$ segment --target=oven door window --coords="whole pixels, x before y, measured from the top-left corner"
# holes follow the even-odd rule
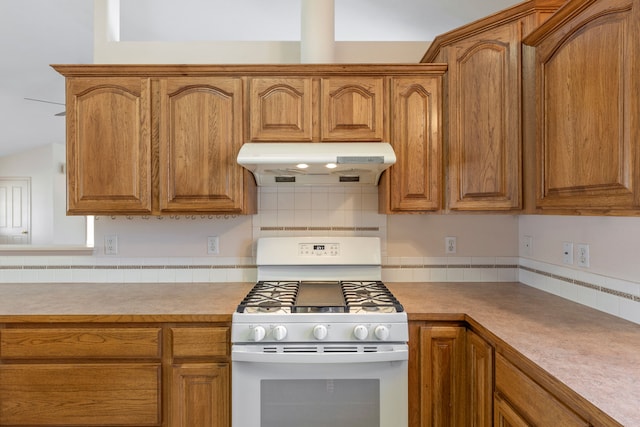
[[[380,379],[293,379],[291,380],[261,380],[261,427],[315,427],[338,426],[361,427],[378,427],[380,423]]]

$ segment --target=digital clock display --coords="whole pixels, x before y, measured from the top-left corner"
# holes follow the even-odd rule
[[[323,244],[315,244],[313,247],[314,251],[324,251],[325,249],[325,245]]]

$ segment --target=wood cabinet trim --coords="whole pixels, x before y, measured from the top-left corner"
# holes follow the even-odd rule
[[[158,78],[162,77],[205,76],[211,77],[216,76],[261,76],[265,77],[272,76],[305,76],[309,77],[326,76],[351,76],[355,75],[370,76],[399,75],[417,75],[440,74],[446,71],[448,65],[441,63],[435,63],[385,64],[241,64],[221,65],[199,64],[59,64],[51,64],[55,70],[66,77],[98,77],[131,76]]]
[[[487,17],[478,20],[461,27],[437,36],[430,45],[420,62],[425,63],[434,62],[445,46],[453,44],[465,39],[468,37],[490,31],[510,22],[519,20],[531,15],[555,13],[560,6],[565,3],[565,0],[530,0],[495,13]]]

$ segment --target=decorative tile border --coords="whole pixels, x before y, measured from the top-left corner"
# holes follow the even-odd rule
[[[293,231],[297,232],[302,231],[332,231],[341,232],[350,231],[354,232],[361,231],[380,231],[380,227],[325,227],[303,226],[262,226],[259,231]]]
[[[8,265],[0,266],[0,270],[66,270],[73,269],[96,270],[155,270],[206,269],[255,269],[257,265],[249,264],[244,264],[240,265]]]
[[[382,265],[383,269],[445,269],[447,268],[452,269],[504,269],[512,269],[520,267],[516,264],[413,264],[409,265],[399,264],[397,265]]]
[[[520,265],[519,269],[550,278],[571,284],[591,289],[597,291],[605,293],[637,302],[640,302],[640,296],[607,288],[603,286],[593,284],[560,275],[547,272],[537,269]]]
[[[574,285],[611,295],[631,301],[640,302],[640,295],[634,295],[630,293],[608,288],[603,286],[572,278],[523,265],[508,263],[503,264],[495,263],[474,264],[470,263],[459,264],[451,263],[441,264],[419,263],[412,262],[407,264],[390,263],[381,265],[384,271],[399,270],[405,271],[414,270],[435,270],[439,269],[454,270],[473,270],[512,269],[526,271],[541,276],[556,280],[569,285]],[[60,270],[64,271],[79,270],[88,271],[92,270],[101,271],[110,270],[114,271],[143,270],[147,271],[172,270],[253,270],[257,269],[255,263],[245,264],[226,264],[222,265],[212,264],[201,264],[159,265],[131,264],[105,265],[101,264],[85,265],[0,265],[0,270],[25,271],[53,271]]]

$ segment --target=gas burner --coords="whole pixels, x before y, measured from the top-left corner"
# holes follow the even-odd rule
[[[257,304],[258,311],[265,312],[270,312],[274,311],[279,310],[281,309],[282,305],[280,302],[276,301],[264,301]]]
[[[381,281],[317,281],[313,282],[283,281],[260,281],[253,288],[238,307],[237,312],[242,313],[347,313],[395,313],[404,311],[402,306]]]
[[[345,299],[350,312],[400,312],[404,311],[402,306],[381,281],[344,281],[342,284]]]
[[[257,313],[290,313],[293,306],[296,300],[298,290],[299,282],[295,281],[261,281],[256,284],[239,305],[237,309],[238,312]]]

